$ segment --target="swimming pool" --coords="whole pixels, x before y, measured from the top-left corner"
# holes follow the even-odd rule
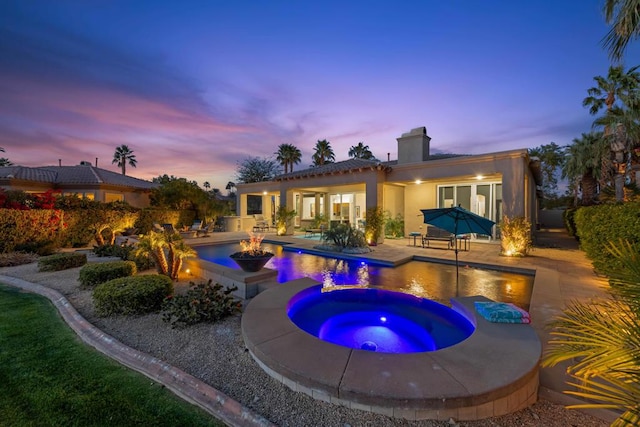
[[[482,295],[493,300],[513,303],[528,311],[534,276],[491,270],[472,268],[461,265],[459,271],[459,283],[456,288],[455,266],[451,265],[418,261],[412,261],[396,267],[391,267],[373,264],[364,258],[360,260],[345,260],[283,250],[282,245],[263,243],[263,248],[276,254],[264,267],[278,271],[277,281],[281,283],[304,277],[312,278],[325,286],[356,285],[403,292],[434,300],[447,305],[452,297]],[[239,244],[221,244],[194,247],[201,259],[235,269],[240,269],[228,255],[241,249]]]

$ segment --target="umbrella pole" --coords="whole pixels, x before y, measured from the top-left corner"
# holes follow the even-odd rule
[[[458,268],[459,270],[458,259],[458,254],[457,241],[454,240],[455,245],[456,243],[455,251],[456,271],[456,297],[458,297],[458,288],[459,280],[458,275],[459,277]]]

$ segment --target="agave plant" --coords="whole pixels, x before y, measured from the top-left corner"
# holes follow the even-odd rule
[[[612,298],[592,301],[588,303],[574,303],[552,322],[552,336],[542,362],[542,366],[549,367],[568,360],[572,363],[567,369],[567,373],[573,379],[567,383],[576,389],[564,392],[589,401],[582,404],[569,406],[569,408],[608,408],[622,411],[622,415],[611,424],[615,427],[640,425],[640,249],[628,242],[621,242],[617,245],[609,244],[607,249],[627,267],[610,279],[610,291]]]

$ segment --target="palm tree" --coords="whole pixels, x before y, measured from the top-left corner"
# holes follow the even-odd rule
[[[333,163],[335,160],[335,155],[333,150],[330,145],[330,142],[325,139],[321,140],[318,140],[315,147],[315,151],[312,157],[313,162],[313,166],[319,166],[323,165],[327,163]]]
[[[570,384],[577,390],[564,392],[594,402],[570,406],[570,408],[604,408],[618,410],[622,413],[611,425],[615,427],[640,425],[640,341],[640,250],[628,242],[620,242],[615,245],[610,243],[607,248],[612,255],[622,262],[624,267],[610,278],[612,299],[593,300],[589,303],[575,303],[568,307],[552,324],[551,338],[542,362],[543,367],[553,366],[559,363],[567,361],[571,364],[566,370],[573,380]]]
[[[278,146],[278,150],[275,154],[277,155],[276,160],[280,162],[284,169],[284,173],[293,172],[293,165],[301,162],[301,158],[302,154],[300,150],[295,146],[291,144],[282,144]]]
[[[7,158],[2,157],[1,159],[0,157],[0,167],[4,167],[13,166],[13,163]],[[0,147],[0,152],[5,152],[5,149],[2,147]]]
[[[229,181],[226,186],[225,188],[228,192],[228,196],[229,195],[234,192],[233,189],[237,187],[236,186],[234,182]]]
[[[625,74],[624,70],[624,66],[610,66],[607,78],[600,76],[593,77],[598,85],[588,89],[588,97],[583,100],[583,106],[590,106],[590,114],[594,115],[604,108],[606,108],[606,115],[611,116],[614,107],[622,108],[621,104],[632,99],[635,99],[634,95],[637,91],[640,84],[640,73],[636,72],[638,66],[630,68]],[[616,172],[614,181],[615,183],[616,199],[621,202],[623,198],[623,180],[621,174]],[[604,137],[613,143],[611,151],[616,151],[615,138],[612,131],[618,126],[612,126],[610,121],[604,126]],[[602,157],[603,163],[601,170],[603,174],[608,173],[611,169],[611,161],[609,156]],[[602,186],[607,177],[603,175],[600,180]],[[598,126],[602,121],[597,119],[593,126]]]
[[[628,42],[640,36],[640,0],[605,0],[604,11],[606,24],[611,25],[611,29],[603,40],[604,47],[608,49],[610,58],[619,62],[622,58]]]
[[[126,173],[126,164],[128,163],[131,167],[136,167],[137,162],[135,154],[134,156],[132,149],[131,151],[128,146],[124,144],[116,148],[112,162],[112,164],[117,164],[117,166],[122,168],[122,174],[125,175]]]
[[[573,139],[573,144],[568,147],[566,151],[566,158],[562,170],[562,178],[568,178],[574,185],[575,196],[577,200],[578,187],[582,187],[582,205],[588,206],[594,203],[598,185],[597,177],[601,175],[602,157],[608,155],[608,148],[601,132],[593,132],[588,134],[583,133],[581,137]]]
[[[373,160],[377,160],[373,154],[370,150],[368,145],[364,145],[363,142],[359,142],[357,146],[353,146],[349,149],[348,156],[354,158],[358,159]]]
[[[171,273],[170,277],[175,280],[178,280],[179,273],[182,267],[184,258],[196,256],[197,252],[192,248],[185,243],[181,238],[179,241],[175,242],[169,244],[169,249],[170,257],[172,261],[171,266]]]
[[[208,191],[211,187],[210,183],[207,181],[206,180],[203,184],[203,187]]]
[[[137,256],[150,256],[153,258],[158,274],[169,275],[169,266],[165,254],[164,249],[167,245],[166,237],[166,233],[152,231],[138,240],[137,248],[134,253]]]

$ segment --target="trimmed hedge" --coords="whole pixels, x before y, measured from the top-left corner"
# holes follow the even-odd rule
[[[93,292],[93,298],[96,314],[100,316],[142,314],[159,311],[165,298],[173,293],[173,282],[168,276],[160,275],[140,275],[116,279],[97,285]]]
[[[114,261],[112,262],[97,263],[85,265],[79,272],[79,280],[82,286],[87,287],[92,287],[97,285],[114,279],[136,275],[137,271],[136,264],[132,261]]]
[[[563,218],[564,224],[570,236],[575,237],[578,241],[579,239],[576,233],[575,214],[579,208],[567,208],[563,213]]]
[[[61,231],[64,227],[64,217],[62,211],[50,209],[34,209],[28,210],[6,209],[0,209],[0,253],[8,253],[14,251],[32,252],[41,255],[50,255],[58,246]]]
[[[138,213],[138,217],[134,224],[134,226],[140,234],[146,234],[152,230],[154,223],[162,224],[169,223],[177,228],[183,225],[191,225],[195,219],[196,215],[196,212],[191,210],[170,210],[158,208],[145,208]]]
[[[581,248],[592,261],[597,272],[608,275],[620,270],[624,266],[605,248],[608,242],[615,244],[623,239],[636,247],[640,247],[640,203],[634,202],[629,202],[622,204],[608,204],[581,208],[576,212],[574,217]]]
[[[58,271],[82,266],[87,263],[87,254],[71,252],[69,253],[61,253],[43,257],[38,260],[38,267],[40,272],[51,271]]]

